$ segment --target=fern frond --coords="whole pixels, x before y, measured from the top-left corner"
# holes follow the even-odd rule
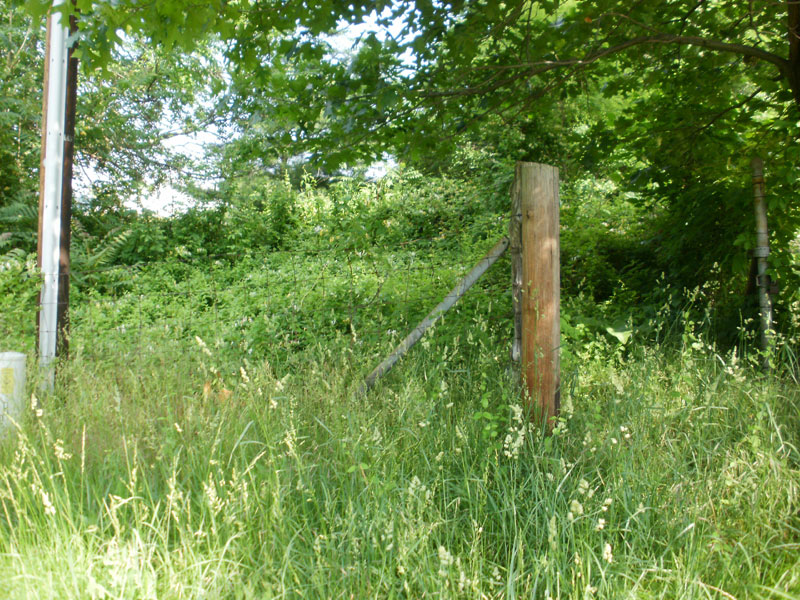
[[[17,247],[11,249],[7,252],[0,256],[0,263],[16,262],[23,264],[27,261],[29,254],[26,250]]]
[[[91,268],[100,268],[108,266],[112,263],[132,234],[132,229],[127,229],[121,230],[118,228],[109,232],[98,245],[93,253],[87,257],[87,266]]]
[[[0,222],[4,223],[25,224],[38,224],[38,208],[29,204],[21,202],[15,202],[11,204],[0,208]]]

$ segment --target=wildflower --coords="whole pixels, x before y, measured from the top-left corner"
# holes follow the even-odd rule
[[[383,439],[381,430],[376,426],[373,431],[372,440],[374,443],[379,444],[381,443]]]
[[[471,586],[471,579],[467,578],[465,573],[461,567],[461,563],[460,559],[457,559],[457,565],[459,568],[459,578],[458,587],[459,593],[463,593],[467,588]]]
[[[584,514],[584,509],[581,503],[577,499],[573,499],[570,504],[570,512],[574,513],[575,515],[580,516]]]
[[[203,482],[204,494],[208,505],[214,515],[220,514],[225,504],[218,494],[217,488],[211,473],[209,473],[208,480]]]
[[[579,482],[578,490],[579,494],[583,495],[587,492],[589,488],[589,484],[585,479],[581,479]]]
[[[419,478],[415,475],[410,482],[407,492],[410,498],[415,498],[424,502],[427,503],[432,499],[432,491],[427,486],[423,484]]]
[[[58,460],[66,460],[70,459],[72,455],[68,453],[64,450],[64,441],[58,438],[54,444],[54,449],[55,455]]]
[[[317,534],[314,539],[313,548],[315,554],[319,556],[322,552],[322,543],[327,537],[323,534]]]
[[[602,556],[603,559],[610,564],[612,563],[613,559],[612,548],[610,543],[605,543]]]
[[[242,379],[244,383],[250,383],[250,380],[244,368],[245,367],[240,367],[240,372]]]
[[[438,555],[440,563],[440,568],[438,574],[442,577],[447,577],[447,572],[449,568],[454,562],[454,558],[444,546],[438,546]]]
[[[557,524],[556,517],[554,514],[548,522],[548,539],[550,548],[554,551],[557,549]]]
[[[209,356],[213,356],[211,352],[204,341],[198,336],[194,336],[197,343],[201,349],[203,353]]]
[[[513,414],[512,420],[513,422],[509,429],[509,433],[505,436],[504,443],[504,455],[508,458],[518,459],[520,450],[523,446],[527,429],[527,425],[524,421],[523,416],[523,410],[521,406],[517,405],[511,405],[510,407]]]
[[[31,397],[31,408],[35,415],[40,418],[43,416],[43,410],[38,407],[38,400],[34,393]]]
[[[606,523],[605,519],[601,518],[597,521],[595,528],[596,531],[600,531],[604,529]]]
[[[286,431],[285,436],[283,442],[286,446],[289,454],[290,455],[295,453],[296,441],[296,433],[293,426]]]
[[[608,498],[606,499],[605,499],[601,508],[602,511],[606,512],[613,502],[613,498]]]
[[[45,510],[45,514],[51,516],[55,515],[56,511],[55,508],[50,500],[49,496],[45,490],[40,489],[42,500]]]

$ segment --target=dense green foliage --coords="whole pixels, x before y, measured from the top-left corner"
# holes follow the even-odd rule
[[[75,136],[76,213],[106,217],[106,231],[113,222],[118,226],[135,214],[124,207],[131,200],[151,192],[156,185],[180,176],[203,176],[202,172],[184,152],[164,144],[177,136],[202,130],[217,120],[212,101],[221,74],[208,56],[199,51],[192,56],[178,57],[131,38],[127,46],[114,54],[115,62],[104,73],[104,77],[80,76]],[[36,245],[38,174],[41,146],[41,130],[44,30],[13,2],[2,0],[0,4],[0,63],[4,72],[0,85],[0,253],[12,248],[34,249]],[[91,230],[90,223],[84,220],[90,234],[103,233]]]
[[[73,307],[72,359],[62,366],[55,395],[32,394],[33,406],[18,435],[4,442],[0,464],[0,590],[14,598],[258,598],[262,597],[495,598],[786,598],[800,592],[798,501],[800,497],[800,396],[792,378],[760,378],[749,359],[710,344],[688,310],[673,322],[658,314],[652,321],[667,343],[633,344],[587,332],[583,324],[565,327],[563,418],[551,438],[528,428],[507,363],[509,327],[507,293],[492,290],[492,280],[471,293],[368,397],[357,393],[360,380],[396,339],[387,328],[408,326],[448,285],[465,255],[445,244],[428,253],[415,246],[381,257],[340,252],[270,253],[210,264],[170,261],[139,272],[105,272],[106,292],[95,287]],[[346,309],[354,292],[362,299],[382,285],[381,299],[352,321]],[[291,283],[295,272],[316,274],[315,285]],[[702,309],[707,299],[696,295],[693,307]]]
[[[713,279],[727,312],[725,328],[730,335],[739,319],[754,240],[749,185],[749,158],[760,154],[766,161],[772,250],[771,277],[780,285],[779,309],[789,310],[798,287],[793,244],[800,221],[797,205],[798,117],[795,94],[799,41],[795,3],[643,2],[631,6],[610,0],[557,3],[417,2],[263,6],[260,2],[212,3],[199,7],[176,0],[149,4],[76,2],[80,14],[80,53],[85,67],[77,148],[106,174],[81,198],[77,216],[83,252],[99,247],[104,261],[138,262],[163,258],[176,248],[206,255],[239,251],[237,244],[282,247],[307,231],[290,198],[314,180],[324,182],[344,164],[349,173],[363,160],[389,153],[421,172],[463,182],[488,198],[484,221],[502,213],[513,161],[530,160],[559,165],[566,190],[564,230],[568,260],[581,261],[590,269],[567,276],[586,283],[596,300],[607,300],[624,283],[630,305],[640,304],[662,272],[673,289],[693,288]],[[198,206],[169,224],[125,209],[124,202],[148,193],[149,184],[169,180],[198,199]],[[192,131],[210,123],[237,132],[206,155],[202,174],[164,150],[160,139],[176,131]],[[0,244],[33,246],[33,164],[26,165],[19,190],[27,190],[26,203],[0,214]],[[367,22],[350,50],[326,33]],[[17,39],[32,28],[13,10],[7,31]],[[37,53],[26,52],[31,68],[10,72],[30,83]],[[17,149],[19,156],[36,157],[35,134]],[[25,96],[28,130],[35,129],[35,103]],[[48,2],[26,2],[28,12],[41,15]],[[18,180],[20,157],[9,163],[7,178]],[[288,177],[292,191],[273,193]],[[367,229],[379,222],[363,214]]]
[[[59,361],[55,392],[44,393],[33,367],[25,400],[31,407],[0,445],[0,596],[14,598],[664,598],[800,598],[800,457],[798,204],[800,9],[794,2],[439,2],[322,3],[77,1],[83,66],[77,133],[78,164],[94,180],[77,191],[72,227],[70,356]],[[505,256],[368,396],[358,392],[364,377],[507,230],[511,176],[517,159],[555,164],[561,173],[562,337],[562,415],[551,437],[529,424],[508,352],[511,326],[509,261]],[[43,33],[36,20],[50,2],[0,3],[0,331],[3,348],[34,354],[36,201]],[[754,298],[744,294],[754,241],[749,159],[765,158],[779,333],[769,375],[759,372]],[[191,206],[166,217],[135,206],[164,181],[192,196]],[[167,140],[207,128],[224,135],[201,156],[178,153]],[[376,156],[399,163],[381,177],[367,178],[367,168]],[[331,33],[367,21],[350,49]]]

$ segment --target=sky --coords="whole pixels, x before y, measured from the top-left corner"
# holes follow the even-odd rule
[[[169,216],[185,210],[192,205],[192,199],[168,183],[153,187],[150,192],[128,200],[124,205],[136,210],[148,210],[160,216]],[[402,22],[394,23],[388,31],[377,25],[378,16],[374,12],[362,24],[352,25],[342,23],[340,28],[335,34],[328,36],[328,40],[335,52],[343,53],[352,49],[357,43],[360,37],[369,32],[374,32],[379,39],[385,39],[387,35],[398,36],[402,28]],[[203,158],[207,145],[221,142],[221,133],[212,129],[190,135],[178,135],[167,139],[162,143],[167,150],[179,152],[195,159]],[[101,178],[98,172],[89,166],[75,173],[75,187],[78,192],[88,193],[91,188],[91,182]],[[396,164],[390,157],[374,164],[367,170],[367,177],[376,179],[381,177]],[[165,129],[169,127],[169,123],[165,123]]]

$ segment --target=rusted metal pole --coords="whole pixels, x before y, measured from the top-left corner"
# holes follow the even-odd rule
[[[548,165],[522,162],[517,165],[522,223],[522,275],[521,316],[522,324],[521,367],[522,377],[532,420],[545,423],[548,430],[552,429],[560,407],[560,254],[559,221],[559,184],[558,169]]]

